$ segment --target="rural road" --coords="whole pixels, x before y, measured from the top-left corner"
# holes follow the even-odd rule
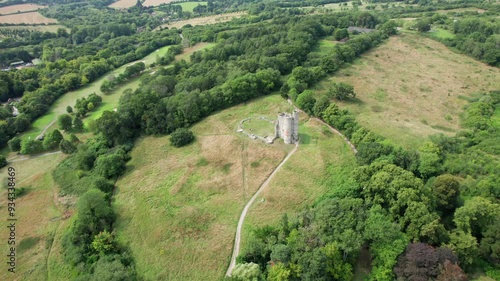
[[[266,180],[259,188],[249,201],[245,206],[240,216],[237,227],[233,251],[230,264],[226,273],[226,276],[231,276],[233,270],[236,264],[236,259],[239,254],[240,246],[241,233],[244,220],[247,214],[250,207],[261,192],[269,183],[273,177],[287,161],[298,149],[298,142],[294,149],[288,153],[288,154],[276,168]]]

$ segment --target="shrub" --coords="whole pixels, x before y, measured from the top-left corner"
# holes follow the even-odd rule
[[[176,147],[181,147],[189,144],[194,141],[194,136],[192,132],[187,129],[183,128],[179,128],[172,133],[170,137],[171,144]]]
[[[8,141],[8,145],[10,150],[13,152],[19,151],[21,148],[21,139],[18,137],[14,137],[14,138]]]
[[[0,168],[5,167],[7,165],[7,161],[5,157],[6,156],[0,155]]]

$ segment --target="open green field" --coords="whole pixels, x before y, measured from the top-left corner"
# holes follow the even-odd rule
[[[34,138],[40,134],[46,127],[56,120],[59,115],[66,113],[66,107],[69,105],[73,107],[77,99],[87,96],[94,92],[102,97],[103,101],[101,106],[93,112],[89,113],[86,118],[86,123],[91,119],[96,119],[100,117],[104,111],[115,109],[118,105],[119,100],[122,94],[125,89],[130,89],[134,90],[138,88],[140,82],[139,78],[132,79],[116,88],[109,94],[105,95],[100,91],[100,87],[103,81],[111,75],[116,76],[124,72],[125,68],[139,61],[137,61],[122,66],[104,75],[95,81],[82,88],[65,94],[56,101],[45,115],[39,118],[32,124],[32,128],[28,131],[22,134],[21,137],[29,137]],[[192,47],[185,49],[182,54],[176,56],[176,59],[182,59],[190,56],[192,52],[212,47],[216,44],[201,43]],[[163,56],[168,50],[169,46],[165,46],[155,51],[140,60],[147,65],[155,62],[157,56]],[[58,127],[56,122],[49,127],[48,132]]]
[[[199,5],[207,5],[207,2],[180,2],[182,3],[177,3],[174,5],[178,5],[182,7],[182,11],[186,11],[193,12],[193,9]]]
[[[305,120],[306,116],[301,115],[299,131],[300,144],[299,149],[282,168],[270,184],[261,194],[250,209],[244,224],[242,243],[242,252],[244,252],[252,229],[259,227],[278,224],[284,214],[293,215],[311,205],[322,196],[329,194],[338,194],[343,192],[337,188],[341,184],[349,183],[350,171],[357,166],[354,154],[350,148],[341,137],[333,133],[324,125],[315,119]]]
[[[313,51],[314,52],[322,53],[324,54],[329,52],[336,44],[332,37],[332,40],[323,39],[319,40],[319,43]]]
[[[47,260],[57,256],[58,252],[54,250],[52,241],[58,239],[56,234],[61,229],[60,225],[66,222],[63,217],[72,214],[65,211],[65,202],[71,203],[72,199],[57,197],[58,188],[52,180],[51,172],[66,156],[61,153],[8,164],[16,169],[15,182],[17,188],[26,188],[26,192],[16,199],[16,228],[17,262],[16,274],[17,280],[46,280],[52,269],[47,268]],[[7,218],[7,192],[3,183],[0,192],[0,209],[4,218]],[[7,271],[7,265],[4,261],[0,267],[0,280],[14,280],[11,273]],[[0,169],[0,181],[6,184],[7,172],[7,167]],[[1,237],[9,237],[8,227],[1,227],[0,232]],[[4,253],[8,253],[8,243],[2,243],[0,250]],[[58,266],[57,270],[61,271],[63,267]],[[68,278],[61,278],[57,280],[63,280]]]
[[[500,70],[486,65],[469,57],[455,53],[442,44],[414,33],[404,33],[392,37],[382,45],[367,53],[350,65],[343,68],[334,75],[320,83],[316,88],[318,96],[326,92],[332,82],[346,82],[353,85],[357,95],[356,100],[340,103],[342,107],[348,108],[357,115],[357,119],[361,124],[400,145],[410,148],[418,147],[429,135],[439,133],[452,134],[460,128],[459,116],[466,102],[461,96],[467,97],[477,93],[500,88]]]
[[[193,18],[186,20],[172,22],[167,24],[161,25],[162,28],[180,28],[184,26],[189,24],[193,26],[200,25],[206,25],[226,22],[230,21],[234,18],[238,18],[246,15],[246,12],[235,12],[233,13],[229,13],[221,14],[210,16],[203,17]]]
[[[267,115],[271,117],[284,110],[290,110],[289,104],[278,95],[273,95],[222,111],[196,124],[192,129],[196,136],[196,142],[184,148],[174,148],[169,145],[168,137],[146,137],[139,140],[131,153],[132,158],[128,163],[129,171],[118,180],[114,206],[118,214],[116,225],[117,239],[130,247],[139,276],[145,280],[221,280],[228,265],[238,218],[243,207],[259,186],[293,147],[280,142],[270,145],[249,138],[236,132],[238,122],[248,116],[259,115]]]
[[[453,39],[455,36],[452,32],[441,28],[433,28],[432,30],[427,33],[428,34],[432,37],[434,37],[440,39]]]
[[[242,126],[245,131],[249,133],[257,135],[263,137],[269,136],[273,136],[274,135],[275,125],[272,123],[268,121],[260,119],[257,117],[258,118],[253,118],[244,122]],[[269,119],[272,120],[274,119]]]

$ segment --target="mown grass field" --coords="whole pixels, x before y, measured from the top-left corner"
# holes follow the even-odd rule
[[[82,88],[65,94],[58,99],[56,101],[45,115],[39,118],[32,124],[32,128],[20,136],[34,138],[40,134],[44,129],[60,115],[66,113],[66,107],[69,105],[74,107],[77,99],[87,96],[94,92],[102,97],[102,105],[94,111],[89,113],[83,122],[88,123],[89,120],[99,118],[105,110],[114,110],[118,105],[119,100],[124,90],[129,89],[136,90],[140,83],[139,77],[130,80],[114,89],[110,94],[105,95],[100,91],[100,87],[104,80],[111,75],[117,76],[125,71],[125,68],[140,61],[136,61],[120,67],[104,75],[95,81]],[[189,48],[185,49],[183,53],[177,56],[176,59],[182,59],[190,56],[192,52],[198,51],[203,49],[212,47],[215,44],[201,43]],[[155,62],[157,56],[164,55],[170,46],[166,46],[155,51],[140,60],[147,65]],[[57,121],[46,131],[48,132],[57,128]]]
[[[115,8],[128,8],[133,6],[138,2],[135,0],[119,0],[114,3],[113,3],[108,7]],[[145,7],[150,6],[158,6],[162,4],[166,4],[177,1],[178,0],[146,0],[141,4]],[[184,6],[183,9],[184,11]]]
[[[12,14],[21,12],[36,11],[36,10],[45,8],[46,6],[39,5],[35,4],[21,4],[17,5],[13,5],[4,7],[0,7],[0,14],[3,15]]]
[[[185,25],[189,24],[193,26],[200,25],[205,25],[225,22],[230,21],[234,18],[238,18],[243,16],[246,15],[246,12],[236,12],[232,13],[229,13],[210,16],[204,17],[194,18],[186,20],[178,21],[167,24],[162,25],[161,27],[166,28],[171,28],[175,27],[176,28],[180,28],[184,26]]]
[[[433,29],[426,34],[428,34],[432,37],[434,37],[440,39],[453,39],[455,36],[452,32],[441,28],[431,28]]]
[[[307,116],[301,115],[299,131],[299,136],[301,143],[298,150],[281,169],[270,184],[261,194],[250,209],[244,224],[242,243],[242,254],[248,245],[248,238],[253,229],[267,225],[277,225],[281,220],[282,216],[286,213],[291,217],[308,206],[312,206],[320,197],[324,196],[342,193],[339,186],[350,183],[350,173],[356,165],[355,155],[348,145],[337,135],[333,133],[324,125],[315,119],[306,120]]]
[[[219,112],[195,125],[192,129],[196,136],[196,141],[187,147],[174,148],[169,145],[168,137],[146,137],[139,140],[131,154],[132,158],[128,163],[129,171],[118,180],[114,206],[119,215],[116,224],[117,239],[129,247],[136,262],[136,268],[139,276],[145,280],[221,280],[228,265],[238,218],[243,207],[259,186],[293,147],[278,142],[272,145],[267,145],[236,132],[238,122],[249,116],[268,115],[273,116],[283,110],[290,110],[290,106],[276,94]]]
[[[186,11],[193,12],[193,9],[199,5],[207,5],[207,2],[181,2],[174,5],[180,5],[182,7],[182,11]]]
[[[486,65],[469,57],[455,53],[442,44],[431,39],[422,37],[412,32],[392,37],[380,46],[362,56],[351,65],[343,68],[333,76],[319,84],[316,88],[317,95],[325,94],[332,82],[346,82],[353,85],[357,96],[355,101],[340,102],[341,106],[349,109],[357,115],[357,119],[361,124],[394,142],[409,148],[416,148],[430,135],[438,133],[452,134],[460,128],[460,115],[466,102],[464,98],[479,92],[489,91],[500,87],[500,70]]]
[[[21,23],[30,24],[44,24],[57,23],[57,20],[55,19],[45,17],[38,12],[29,12],[25,13],[17,14],[12,14],[0,16],[0,23],[21,24]]]
[[[66,222],[63,218],[65,208],[63,203],[66,199],[57,197],[58,190],[52,179],[51,172],[66,156],[62,154],[56,154],[8,164],[16,169],[15,183],[17,188],[27,188],[26,193],[16,199],[16,234],[17,264],[15,278],[7,269],[7,264],[2,262],[0,268],[0,280],[48,280],[47,276],[51,270],[47,268],[47,260],[58,254],[52,247],[52,242],[60,228],[60,224]],[[2,184],[0,192],[0,211],[5,222],[8,214],[6,206],[7,196],[6,185]],[[1,253],[8,254],[8,246],[7,241],[9,234],[7,227],[1,227],[0,236],[6,239],[0,247]],[[6,183],[7,173],[7,167],[0,169],[0,179],[2,183]]]

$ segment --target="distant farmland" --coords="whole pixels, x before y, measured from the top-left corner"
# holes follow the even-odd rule
[[[174,22],[168,24],[162,25],[163,28],[167,27],[170,28],[174,27],[176,28],[180,28],[185,25],[189,24],[193,26],[200,25],[205,25],[226,22],[231,20],[234,18],[238,18],[247,14],[244,12],[237,12],[233,13],[230,13],[217,15],[206,17],[192,18],[192,19]]]
[[[109,6],[109,7],[114,8],[127,8],[131,7],[135,5],[137,1],[135,0],[120,0],[110,5]],[[158,6],[161,4],[165,3],[169,3],[174,2],[179,0],[146,0],[143,4],[143,6]]]
[[[29,13],[15,14],[8,15],[2,16],[0,16],[0,23],[4,23],[19,24],[23,23],[28,24],[44,24],[57,23],[56,19],[47,18],[41,15],[40,13],[36,12],[27,12]]]
[[[0,14],[3,15],[13,14],[15,13],[22,12],[35,11],[39,9],[45,8],[47,6],[43,6],[34,4],[21,4],[19,5],[15,5],[3,7],[0,8]]]

